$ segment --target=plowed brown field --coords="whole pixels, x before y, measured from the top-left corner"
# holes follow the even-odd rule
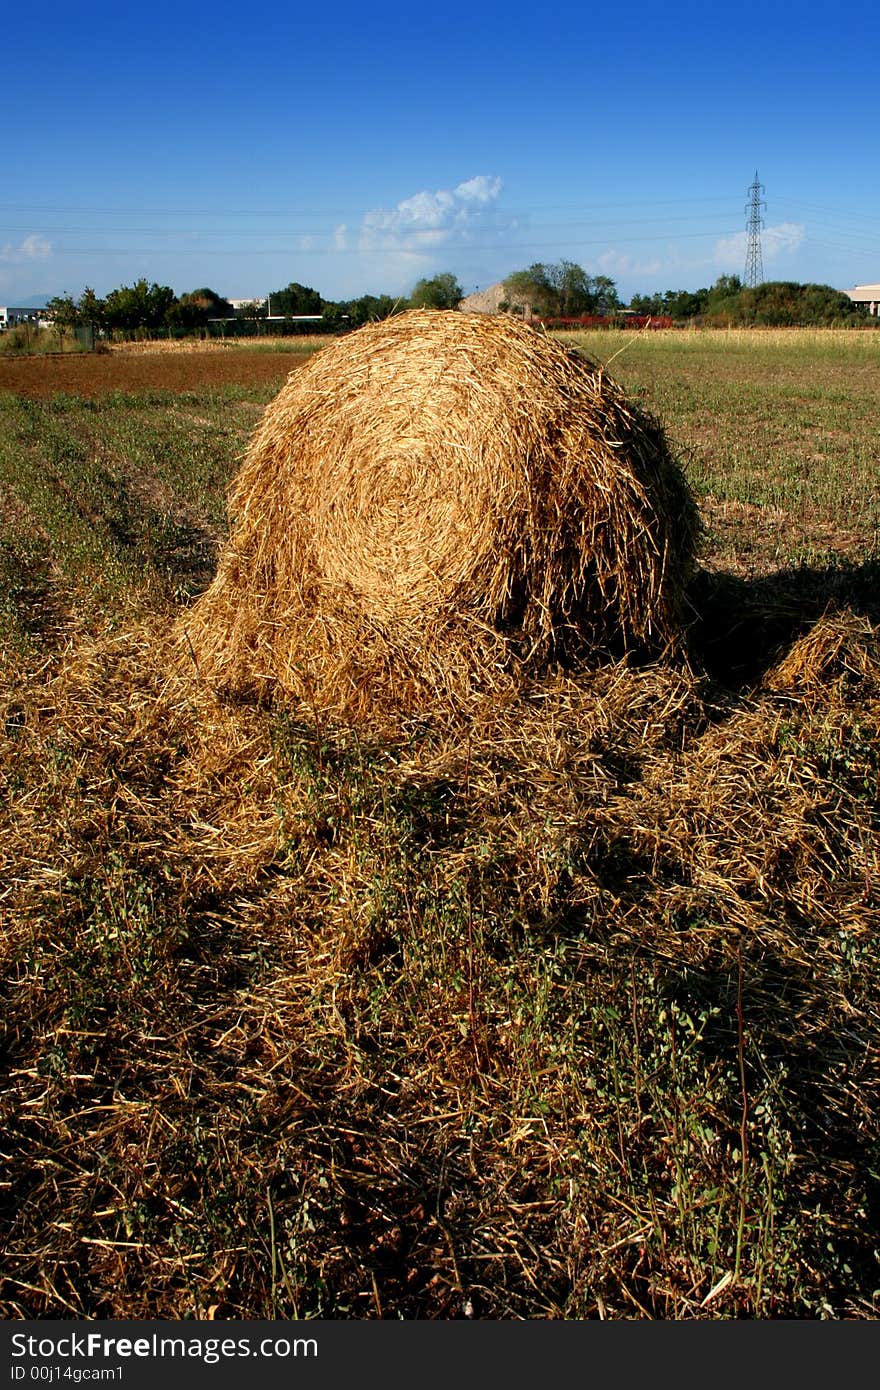
[[[155,388],[176,392],[223,384],[259,385],[266,382],[277,382],[279,386],[290,371],[303,364],[308,355],[301,352],[264,352],[230,349],[210,352],[138,354],[69,354],[0,359],[0,390],[30,397],[46,397],[62,392],[92,397],[117,392],[134,393]]]

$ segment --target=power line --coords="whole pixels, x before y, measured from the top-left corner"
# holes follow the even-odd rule
[[[42,235],[121,234],[192,237],[276,237],[333,236],[336,229],[331,227],[242,227],[230,228],[204,227],[118,226],[107,227],[66,224],[62,225],[1,222],[0,229],[4,234],[23,232]],[[522,224],[522,230],[530,234],[547,231],[559,234],[582,229],[597,230],[608,228],[622,235],[621,219],[602,221],[592,219],[588,221],[537,223],[530,222]],[[630,218],[626,225],[639,227],[670,223],[681,226],[681,216]],[[409,235],[434,237],[438,231],[449,230],[440,226],[410,229]],[[484,230],[511,231],[510,227],[496,223],[474,224]],[[688,218],[689,223],[718,220],[715,214],[699,214]],[[373,229],[378,235],[385,229],[378,227]],[[657,233],[658,239],[666,233]]]
[[[799,199],[776,194],[777,204],[781,201],[796,210],[824,214],[846,223],[853,222],[860,222],[868,224],[872,229],[877,227],[877,218],[875,214],[860,212],[851,209],[804,201]]]
[[[184,209],[154,205],[147,207],[114,207],[90,205],[41,205],[17,202],[0,202],[0,210],[13,209],[22,212],[60,214],[92,214],[109,217],[148,214],[158,216],[196,216],[345,217],[363,217],[378,211],[395,211],[400,205],[400,201],[391,207],[349,208],[238,208],[215,205],[206,209]],[[715,195],[710,197],[647,199],[567,204],[500,205],[496,210],[509,214],[548,211],[591,211],[597,209],[678,206],[687,206],[700,203],[729,203],[729,198]]]
[[[140,255],[144,256],[187,255],[210,256],[239,255],[250,256],[292,254],[303,255],[386,255],[406,254],[419,255],[437,250],[434,234],[426,231],[406,234],[411,238],[384,245],[360,244],[356,246],[232,247],[225,248],[192,246],[160,247],[76,247],[52,246],[48,255]],[[608,245],[608,236],[602,238],[553,241],[486,242],[450,240],[442,244],[448,250],[477,252],[573,250]],[[735,234],[729,229],[721,230],[677,233],[674,239],[727,239]],[[667,235],[622,236],[613,239],[621,246],[667,240]],[[429,238],[423,242],[412,239],[420,236]]]

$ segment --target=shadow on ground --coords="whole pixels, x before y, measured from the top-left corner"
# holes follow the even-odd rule
[[[690,631],[691,653],[696,665],[718,683],[736,692],[755,685],[802,635],[828,610],[848,609],[876,624],[880,621],[880,561],[874,559],[856,567],[842,561],[833,567],[784,569],[762,577],[746,579],[724,572],[699,571],[691,588],[690,600],[695,616]]]

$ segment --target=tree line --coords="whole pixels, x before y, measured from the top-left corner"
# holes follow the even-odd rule
[[[712,286],[694,291],[672,290],[651,295],[636,295],[631,298],[630,311],[643,315],[669,316],[676,322],[698,322],[707,326],[820,326],[865,324],[870,318],[851,301],[847,295],[827,285],[784,281],[770,281],[748,288],[737,275],[720,276]]]
[[[307,325],[308,331],[339,331],[347,327],[356,327],[408,307],[456,308],[464,293],[454,274],[444,273],[418,282],[409,297],[367,294],[347,301],[327,301],[316,289],[294,282],[270,292],[266,301],[249,303],[236,309],[228,300],[207,286],[177,296],[172,288],[141,279],[129,286],[122,286],[101,298],[88,286],[77,300],[69,293],[50,299],[46,309],[60,333],[86,327],[105,337],[157,336],[186,336],[206,332],[213,324],[230,331],[264,324],[269,317],[320,316],[320,322]]]
[[[103,337],[186,336],[214,331],[247,332],[270,319],[286,318],[285,330],[295,331],[297,317],[308,316],[316,320],[302,326],[305,331],[340,332],[412,307],[455,309],[465,296],[456,275],[446,272],[418,281],[408,297],[368,294],[345,301],[326,300],[316,289],[294,282],[270,292],[266,301],[237,308],[211,288],[203,287],[178,296],[171,288],[141,279],[130,286],[121,286],[102,299],[88,286],[76,301],[69,293],[52,299],[46,307],[60,332],[87,326]],[[826,285],[774,281],[747,288],[737,275],[721,275],[711,287],[633,295],[628,308],[631,313],[672,319],[676,323],[746,326],[803,326],[873,322],[842,293]],[[591,316],[617,319],[624,311],[614,280],[604,275],[592,276],[577,264],[563,259],[556,264],[536,263],[505,278],[500,309],[551,320]]]
[[[632,295],[628,308],[630,314],[667,318],[678,324],[699,323],[709,326],[806,326],[865,324],[867,316],[843,293],[826,285],[775,281],[748,288],[737,275],[721,275],[712,286],[693,291],[679,290]],[[618,318],[623,310],[614,281],[605,275],[589,276],[580,265],[564,260],[554,264],[535,263],[526,270],[515,272],[504,281],[506,297],[500,308],[519,309],[550,320],[589,316]]]
[[[235,317],[235,309],[212,289],[202,288],[178,297],[171,288],[141,279],[131,286],[122,286],[101,298],[88,286],[77,301],[69,293],[55,297],[45,306],[56,327],[60,332],[88,326],[101,334],[127,336],[175,332],[184,335],[204,328],[211,317]]]

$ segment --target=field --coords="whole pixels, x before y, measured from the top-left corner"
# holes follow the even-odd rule
[[[266,348],[255,345],[243,348],[184,343],[134,344],[101,355],[70,354],[48,357],[0,358],[0,390],[32,398],[49,398],[62,392],[93,398],[113,394],[162,390],[176,392],[246,382],[250,385],[276,384],[303,359],[309,349],[291,350],[287,339],[284,347]]]
[[[572,339],[662,419],[684,462],[706,526],[685,662],[598,661],[589,669],[552,671],[515,705],[488,702],[464,719],[426,718],[394,732],[327,726],[305,710],[220,703],[170,637],[172,624],[210,580],[225,530],[224,491],[263,407],[315,343],[275,352],[233,347],[0,361],[0,700],[3,714],[0,823],[3,1091],[0,1101],[0,1311],[6,1318],[869,1318],[880,1314],[880,546],[880,337],[869,332],[578,334]]]

